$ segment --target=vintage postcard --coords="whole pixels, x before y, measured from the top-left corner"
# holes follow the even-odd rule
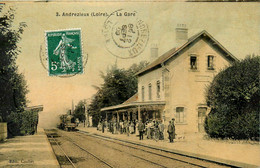
[[[227,1],[223,0],[139,1],[64,1],[48,0],[22,1],[9,0],[0,2],[0,167],[76,167],[80,168],[97,167],[115,167],[119,168],[142,167],[170,167],[260,167],[259,124],[259,111],[260,89],[259,83],[260,61],[260,40],[259,36],[260,16],[260,5],[258,1],[245,0]]]

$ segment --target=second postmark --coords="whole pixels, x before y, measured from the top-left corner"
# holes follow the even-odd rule
[[[122,9],[120,9],[110,14],[108,18],[106,20],[103,27],[103,34],[105,38],[106,47],[109,52],[113,55],[120,58],[132,58],[137,56],[143,52],[148,42],[149,38],[149,30],[147,25],[144,21],[139,18],[137,12],[135,11],[129,11]]]

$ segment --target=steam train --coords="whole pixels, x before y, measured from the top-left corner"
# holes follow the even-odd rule
[[[68,131],[72,131],[76,129],[74,128],[76,128],[78,124],[76,122],[75,116],[74,118],[72,115],[64,114],[60,116],[60,122],[58,126],[59,129],[62,129]]]

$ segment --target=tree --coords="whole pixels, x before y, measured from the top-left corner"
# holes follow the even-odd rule
[[[24,111],[18,114],[22,117],[21,118],[22,122],[21,123],[20,134],[23,135],[31,135],[35,133],[37,126],[36,126],[38,122],[38,112],[33,111],[29,110],[28,111]]]
[[[100,121],[101,117],[100,111],[101,109],[104,105],[103,106],[102,95],[102,90],[100,89],[98,89],[96,94],[94,95],[90,105],[89,106],[89,113],[92,117],[92,120],[93,126],[97,126],[98,122]]]
[[[21,128],[21,116],[19,115],[23,110],[26,105],[26,95],[28,91],[25,80],[23,74],[18,73],[18,68],[16,64],[16,59],[20,51],[17,44],[21,39],[21,35],[23,32],[25,26],[26,28],[26,23],[21,23],[16,31],[12,26],[15,11],[11,7],[7,13],[2,14],[3,6],[1,6],[0,9],[1,16],[0,17],[0,59],[1,57],[0,66],[0,115],[4,122],[7,122],[8,126],[8,135],[10,136],[19,134],[20,132],[19,128]]]
[[[81,120],[81,122],[85,120],[86,119],[85,114],[85,104],[83,100],[79,101],[80,102],[76,105],[73,115],[74,117],[79,119],[80,122]]]
[[[259,119],[259,110],[260,92],[259,83],[260,61],[260,56],[253,56],[245,59],[240,62],[235,63],[234,65],[219,73],[214,79],[207,91],[207,100],[208,104],[212,109],[209,115],[205,121],[205,130],[211,137],[222,138],[245,139],[255,139],[259,138],[260,134]]]
[[[129,68],[127,70],[123,69],[118,69],[117,66],[113,66],[108,70],[106,74],[105,74],[101,72],[101,77],[103,78],[104,82],[101,86],[102,87],[94,87],[97,89],[97,93],[93,96],[92,102],[91,102],[89,111],[92,116],[93,121],[93,125],[96,126],[96,125],[101,118],[100,108],[101,110],[101,108],[115,105],[120,104],[127,100],[137,92],[137,77],[134,75],[148,64],[146,61],[143,61],[138,64],[134,64]]]

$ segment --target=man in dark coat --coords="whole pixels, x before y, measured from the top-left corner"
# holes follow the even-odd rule
[[[105,125],[104,119],[102,122],[102,133],[104,133]]]
[[[175,127],[174,123],[175,119],[173,117],[172,121],[169,121],[168,130],[169,137],[170,143],[171,143],[175,142],[173,140],[175,137]]]
[[[142,121],[140,121],[138,125],[139,136],[139,140],[143,140],[143,135],[145,127]]]

